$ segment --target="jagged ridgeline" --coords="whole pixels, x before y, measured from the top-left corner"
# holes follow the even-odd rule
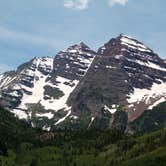
[[[110,40],[95,52],[82,42],[78,44],[71,46],[65,50],[60,52],[53,58],[48,57],[38,58],[37,57],[26,63],[18,67],[17,71],[10,71],[0,75],[0,105],[16,115],[21,119],[25,119],[34,127],[39,127],[45,130],[67,129],[104,129],[117,128],[123,131],[133,132],[138,129],[130,125],[142,116],[146,110],[151,110],[157,105],[166,101],[166,62],[144,44],[126,35],[121,35]]]

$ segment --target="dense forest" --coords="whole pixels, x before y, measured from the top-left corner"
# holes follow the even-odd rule
[[[166,166],[166,130],[163,126],[159,126],[163,129],[156,128],[152,132],[148,127],[148,133],[146,133],[147,130],[142,130],[136,134],[132,135],[127,134],[117,129],[107,130],[103,131],[95,130],[91,130],[71,131],[67,130],[50,132],[46,132],[39,129],[35,129],[25,122],[17,119],[12,114],[5,110],[1,108],[0,111],[0,166],[145,166]],[[149,119],[155,120],[152,115],[146,112],[144,117],[140,117],[140,119],[132,125],[135,127],[136,123],[140,129],[140,124],[144,123],[148,120],[150,126]],[[155,112],[152,113],[156,116],[156,115]]]

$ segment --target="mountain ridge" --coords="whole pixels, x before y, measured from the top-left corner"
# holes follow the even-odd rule
[[[54,58],[45,57],[41,58],[34,58],[30,61],[18,67],[17,71],[8,72],[0,75],[0,105],[10,110],[20,118],[24,118],[31,122],[32,126],[42,128],[48,130],[56,128],[77,127],[89,128],[92,126],[98,126],[104,129],[113,127],[115,122],[120,117],[124,120],[120,123],[124,123],[126,128],[128,123],[133,121],[139,117],[145,110],[150,109],[162,102],[166,101],[166,62],[161,58],[148,47],[135,39],[122,34],[121,35],[110,40],[101,47],[96,52],[92,50],[83,42],[73,45],[62,51],[58,52]]]

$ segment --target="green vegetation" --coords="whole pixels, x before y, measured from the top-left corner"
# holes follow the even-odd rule
[[[20,142],[32,142],[32,143],[37,140],[35,139],[44,132],[39,129],[35,129],[31,128],[30,124],[29,124],[26,122],[18,119],[14,117],[14,115],[7,111],[1,108],[0,109],[0,144],[5,143],[6,146],[13,149],[17,149],[17,148],[20,144]]]
[[[166,102],[164,102],[155,107],[151,110],[146,111],[137,119],[132,123],[131,124],[131,125],[133,129],[134,130],[141,133],[150,132],[156,130],[158,130],[162,128],[166,128]]]
[[[102,131],[93,129],[89,130],[81,130],[75,131],[67,130],[52,132],[44,132],[39,129],[35,129],[31,128],[28,124],[15,118],[12,114],[5,110],[0,109],[0,166],[69,166],[136,166],[166,166],[166,129],[163,129],[142,135],[130,135],[124,134],[122,130],[115,129]]]
[[[119,130],[125,131],[127,124],[128,118],[126,112],[119,110],[116,112],[115,112],[114,116],[114,120],[112,126],[114,128],[121,129]]]

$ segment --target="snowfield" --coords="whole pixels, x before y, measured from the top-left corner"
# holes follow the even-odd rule
[[[149,106],[149,109],[151,109],[158,104],[160,104],[162,102],[166,101],[166,82],[162,82],[161,80],[161,84],[153,83],[153,84],[151,88],[152,89],[144,89],[134,88],[133,94],[132,92],[129,96],[128,94],[129,99],[127,100],[130,105],[134,103],[138,103],[142,101],[143,101],[147,104],[151,104],[150,101],[151,97],[153,99],[158,98],[159,100],[154,103],[151,103],[153,104]]]

